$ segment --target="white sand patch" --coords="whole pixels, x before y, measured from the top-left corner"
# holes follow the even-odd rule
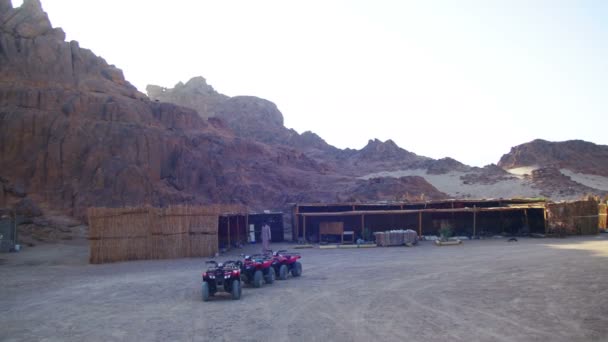
[[[470,173],[454,171],[444,174],[427,174],[426,170],[422,169],[414,169],[410,170],[388,171],[369,174],[359,178],[366,179],[381,177],[388,177],[397,178],[407,176],[420,176],[437,188],[440,191],[454,197],[485,198],[503,198],[526,197],[536,197],[540,196],[540,191],[531,187],[529,181],[521,179],[512,179],[499,181],[494,184],[464,184],[460,177]]]
[[[540,167],[535,165],[533,166],[527,166],[509,169],[505,170],[508,172],[513,175],[520,177],[518,178],[523,178],[523,176],[527,175],[531,175],[533,171],[539,168]]]
[[[601,190],[608,191],[608,177],[580,173],[576,173],[570,170],[566,169],[560,169],[561,173],[569,177],[576,182],[592,188]]]

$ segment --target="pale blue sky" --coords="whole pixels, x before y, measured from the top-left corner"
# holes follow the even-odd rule
[[[54,26],[63,27],[69,40],[73,39],[122,69],[127,79],[143,91],[148,83],[171,87],[176,83],[201,74],[219,91],[228,95],[255,95],[275,102],[284,115],[286,126],[302,132],[310,129],[337,147],[362,148],[370,138],[392,139],[405,149],[434,158],[449,156],[468,164],[480,166],[495,162],[513,146],[538,138],[550,140],[582,139],[608,145],[608,95],[608,1],[289,1],[281,0],[259,1],[165,1],[113,0],[97,1],[41,0]]]

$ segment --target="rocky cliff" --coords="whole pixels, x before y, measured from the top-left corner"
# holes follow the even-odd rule
[[[216,91],[200,76],[171,89],[148,86],[149,97],[141,93],[124,79],[122,71],[73,41],[67,43],[62,29],[52,27],[38,0],[25,0],[21,7],[13,8],[9,0],[0,0],[0,207],[10,206],[31,217],[41,217],[49,213],[70,215],[82,219],[88,206],[163,205],[186,203],[245,203],[253,209],[284,209],[288,203],[354,200],[436,199],[448,197],[492,197],[552,194],[570,198],[594,188],[550,172],[540,173],[521,181],[497,167],[472,168],[450,158],[436,160],[420,156],[399,147],[392,141],[371,140],[362,150],[337,149],[312,132],[300,134],[284,126],[282,114],[273,102],[250,96],[228,97]],[[606,147],[582,142],[571,142],[554,148],[544,142],[535,142],[533,147],[517,147],[500,161],[505,168],[532,163],[549,164],[598,175],[605,175]]]
[[[224,202],[248,203],[254,206],[265,206],[319,196],[328,197],[311,181],[323,168],[306,156],[286,148],[273,147],[242,139],[217,120],[207,121],[191,109],[168,103],[151,101],[125,80],[121,71],[86,49],[80,48],[77,42],[65,42],[62,30],[53,29],[38,0],[26,0],[21,8],[13,8],[8,0],[1,3],[0,52],[0,176],[9,184],[17,184],[31,197],[82,217],[85,208],[92,205],[101,206],[183,203]]]
[[[608,146],[604,145],[598,145],[593,143],[580,140],[574,140],[559,142],[551,142],[539,139],[531,142],[519,145],[512,148],[510,152],[502,156],[498,165],[506,169],[534,166],[539,167],[551,167],[570,170],[581,173],[608,177]]]

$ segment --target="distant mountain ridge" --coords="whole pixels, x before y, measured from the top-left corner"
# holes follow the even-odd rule
[[[390,139],[384,142],[377,139],[370,139],[367,145],[360,150],[348,149],[339,149],[329,144],[315,133],[311,132],[305,132],[299,135],[295,130],[285,128],[282,114],[274,103],[252,96],[242,96],[228,97],[217,92],[206,82],[205,78],[199,76],[191,79],[185,83],[180,82],[173,88],[165,88],[151,84],[146,87],[149,97],[153,100],[163,102],[169,102],[195,109],[203,118],[216,117],[227,123],[237,136],[273,145],[286,146],[302,151],[319,162],[341,168],[346,172],[369,172],[420,165],[434,160],[427,157],[419,156],[400,147]]]
[[[503,182],[512,182],[520,176],[510,174],[504,170],[525,166],[534,166],[538,168],[563,168],[577,172],[603,176],[608,173],[606,147],[583,141],[553,142],[538,140],[517,146],[502,157],[498,165],[489,165],[483,168],[472,167],[448,157],[437,160],[415,154],[400,147],[391,139],[384,142],[377,139],[370,139],[362,149],[339,149],[330,145],[317,135],[311,132],[299,134],[292,129],[284,127],[282,114],[272,102],[254,97],[245,97],[241,96],[230,98],[218,93],[201,77],[195,77],[184,85],[180,82],[174,88],[159,92],[153,90],[162,88],[157,86],[148,86],[148,95],[154,100],[171,102],[186,106],[190,104],[204,117],[213,116],[223,120],[234,131],[237,136],[276,146],[287,146],[305,154],[322,165],[328,170],[345,175],[369,178],[378,176],[383,177],[422,176],[430,179],[435,175],[444,175],[454,177],[465,186],[478,184],[486,186]],[[530,189],[520,193],[521,196],[572,197],[585,193],[602,192],[604,188],[597,189],[589,184],[580,184],[566,175],[562,175],[558,169],[557,173],[552,171],[538,172],[531,179],[521,179],[519,187]],[[452,196],[468,196],[466,190],[453,192],[445,191]],[[499,191],[489,191],[486,196],[501,196]]]

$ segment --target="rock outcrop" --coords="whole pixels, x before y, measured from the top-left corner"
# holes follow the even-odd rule
[[[227,203],[249,203],[252,207],[273,206],[295,200],[328,197],[320,182],[311,182],[324,168],[305,155],[284,147],[272,147],[236,136],[220,122],[203,120],[194,110],[173,104],[151,101],[124,79],[121,71],[74,42],[65,42],[60,29],[53,29],[38,0],[26,0],[20,8],[13,9],[9,2],[2,2],[0,37],[0,175],[11,184],[22,184],[24,193],[64,210],[69,214],[82,217],[89,206],[111,206],[153,204],[222,202]]]
[[[560,169],[568,169],[575,172],[603,176],[608,178],[608,146],[604,145],[598,145],[593,143],[580,140],[574,140],[559,142],[551,142],[539,139],[531,142],[513,147],[509,153],[502,156],[498,164],[502,168],[509,169],[528,166],[543,167],[550,167]]]
[[[173,103],[195,109],[202,118],[206,119],[217,116],[218,108],[229,99],[229,97],[219,93],[210,85],[208,85],[204,77],[195,77],[185,83],[180,82],[173,88],[166,88],[154,85],[147,85],[146,90],[149,97],[155,101]]]
[[[165,88],[154,85],[148,85],[146,89],[149,97],[155,101],[168,102],[192,108],[198,112],[202,118],[218,118],[225,122],[227,126],[233,130],[234,134],[242,138],[277,146],[288,146],[303,152],[321,162],[327,162],[327,159],[339,153],[338,149],[328,144],[317,135],[311,132],[306,132],[300,135],[295,131],[284,126],[283,115],[273,102],[253,96],[241,96],[229,97],[215,91],[212,86],[208,85],[205,79],[199,76],[191,79],[184,84],[180,82],[172,88]]]

